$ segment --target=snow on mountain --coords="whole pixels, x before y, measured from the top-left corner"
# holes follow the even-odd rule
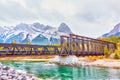
[[[51,26],[46,25],[48,26],[44,26],[44,25],[37,22],[35,23],[33,23],[32,26],[34,26],[35,29],[42,30],[46,30],[55,29],[57,29]]]
[[[8,27],[0,27],[0,43],[11,43],[12,41],[16,41],[17,43],[21,43],[21,44],[25,43],[30,42],[33,44],[42,44],[40,45],[49,44],[56,44],[60,43],[60,36],[63,35],[67,35],[72,33],[72,32],[68,26],[64,23],[61,23],[59,27],[58,28],[58,29],[54,27],[48,25],[46,26],[37,22],[38,23],[28,24],[22,23],[15,26],[12,26],[12,28]]]
[[[41,35],[36,36],[32,41],[32,43],[37,44],[45,45],[50,43],[49,42],[48,38],[47,38],[44,36],[40,34]]]
[[[102,37],[106,37],[113,36],[120,36],[120,23],[116,25],[115,26],[111,31],[107,33],[102,35]]]

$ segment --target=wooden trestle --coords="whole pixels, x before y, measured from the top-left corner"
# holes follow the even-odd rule
[[[0,56],[12,56],[16,55],[20,56],[25,55],[67,55],[65,54],[70,55],[84,56],[91,55],[104,55],[104,50],[105,46],[110,52],[110,50],[113,51],[116,49],[116,44],[111,42],[103,41],[96,39],[91,38],[77,35],[73,34],[68,35],[70,36],[61,36],[61,42],[60,46],[53,46],[43,45],[39,45],[23,44],[12,44],[4,43],[0,43]]]

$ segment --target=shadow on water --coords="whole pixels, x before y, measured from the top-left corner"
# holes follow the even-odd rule
[[[101,68],[95,67],[73,67],[63,66],[59,66],[54,64],[50,64],[45,62],[17,62],[11,61],[9,62],[0,62],[4,65],[15,67],[17,69],[19,69],[27,71],[29,73],[35,74],[36,76],[41,77],[46,80],[51,80],[49,79],[54,80],[104,80],[108,79],[107,80],[115,78],[120,79],[120,70],[118,69]]]

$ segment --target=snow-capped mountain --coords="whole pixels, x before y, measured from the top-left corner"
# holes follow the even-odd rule
[[[103,37],[116,36],[120,36],[120,23],[118,24],[109,32],[101,36]]]
[[[64,23],[61,23],[59,27],[57,28],[53,27],[48,25],[46,26],[37,22],[38,23],[28,24],[22,23],[15,26],[7,27],[0,27],[0,43],[11,43],[12,41],[16,41],[18,43],[23,44],[29,42],[31,42],[31,44],[39,44],[43,45],[48,44],[56,44],[60,43],[60,36],[63,35],[67,35],[72,33],[72,32],[68,26]]]

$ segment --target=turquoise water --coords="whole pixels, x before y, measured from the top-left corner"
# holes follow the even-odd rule
[[[12,62],[0,62],[4,65],[15,67],[15,68],[27,71],[29,73],[35,74],[37,77],[41,77],[46,80],[107,80],[116,79],[120,80],[120,69],[103,68],[95,67],[73,67],[63,66],[59,66],[54,64],[50,64],[45,62],[16,62],[10,61]]]

